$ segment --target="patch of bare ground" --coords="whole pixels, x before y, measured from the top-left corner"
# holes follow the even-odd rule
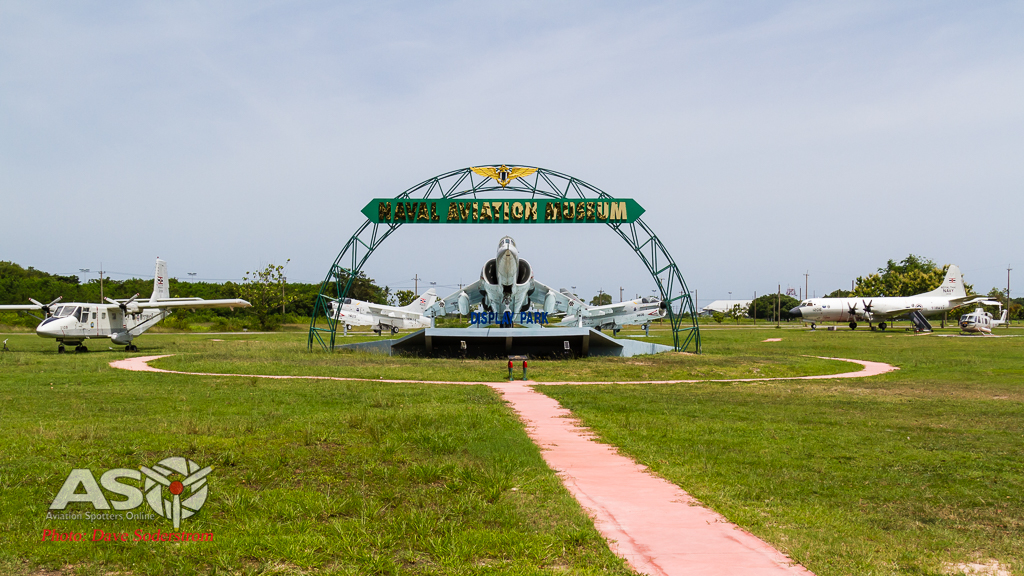
[[[943,573],[948,575],[983,576],[1011,576],[1011,571],[1009,566],[1000,563],[996,560],[991,560],[986,563],[944,563],[943,568]]]

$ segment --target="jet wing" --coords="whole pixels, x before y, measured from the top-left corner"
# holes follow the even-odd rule
[[[481,302],[483,298],[481,281],[478,280],[466,286],[461,290],[454,292],[445,298],[436,300],[423,314],[428,317],[443,316],[459,313],[459,300],[460,294],[465,293],[468,299],[468,305],[472,307]]]
[[[419,313],[412,311],[398,309],[393,307],[369,303],[365,303],[372,315],[388,318],[397,319],[407,319],[418,320],[422,315]]]
[[[575,302],[577,306],[583,304],[574,299],[571,299],[564,294],[538,281],[534,280],[534,288],[530,295],[530,301],[538,305],[541,309],[550,314],[564,314],[572,308]],[[553,302],[552,309],[548,309],[548,303],[549,297]]]
[[[590,308],[592,307],[583,306],[582,313],[584,316],[595,317],[618,314],[625,312],[627,306],[635,306],[634,302],[631,301],[614,304]]]
[[[241,299],[215,299],[209,300],[199,299],[191,300],[171,299],[173,300],[141,301],[135,301],[134,304],[139,309],[189,309],[212,308],[222,308],[226,307],[235,308],[243,308],[252,306],[249,302]]]

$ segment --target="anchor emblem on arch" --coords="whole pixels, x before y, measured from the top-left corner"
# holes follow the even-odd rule
[[[503,164],[499,168],[489,167],[471,167],[470,169],[475,173],[482,176],[492,178],[498,182],[503,188],[514,179],[527,176],[537,171],[537,168],[517,167],[510,168]]]

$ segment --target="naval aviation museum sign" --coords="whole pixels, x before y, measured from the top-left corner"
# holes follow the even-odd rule
[[[642,215],[645,210],[633,199],[568,200],[550,199],[527,199],[454,200],[450,199],[401,201],[393,199],[373,199],[361,212],[373,223],[422,223],[632,223]]]

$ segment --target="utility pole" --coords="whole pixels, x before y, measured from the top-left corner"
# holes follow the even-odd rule
[[[414,283],[415,281],[414,287],[414,291],[418,296],[418,272],[414,277]]]
[[[756,326],[756,301],[757,297],[756,295],[756,291],[754,291],[753,295],[753,299],[751,305],[751,309],[753,320],[753,322]]]
[[[99,272],[100,278],[100,302],[104,301],[104,276],[103,265],[101,261],[101,267]]]
[[[781,318],[781,284],[778,285],[777,299],[776,316],[777,324],[777,328],[782,326],[780,325]]]
[[[282,311],[282,315],[285,314],[285,285],[287,281],[287,277],[282,277],[281,287],[282,293],[282,301],[281,305]]]
[[[623,300],[623,287],[620,286],[620,304]]]
[[[809,270],[804,274],[805,276],[805,281],[804,296],[809,296],[808,284]]]
[[[1006,299],[1007,321],[1007,327],[1008,329],[1011,323],[1010,314],[1011,299],[1010,298],[1010,272],[1012,269],[1008,264],[1007,273],[1007,282]]]

